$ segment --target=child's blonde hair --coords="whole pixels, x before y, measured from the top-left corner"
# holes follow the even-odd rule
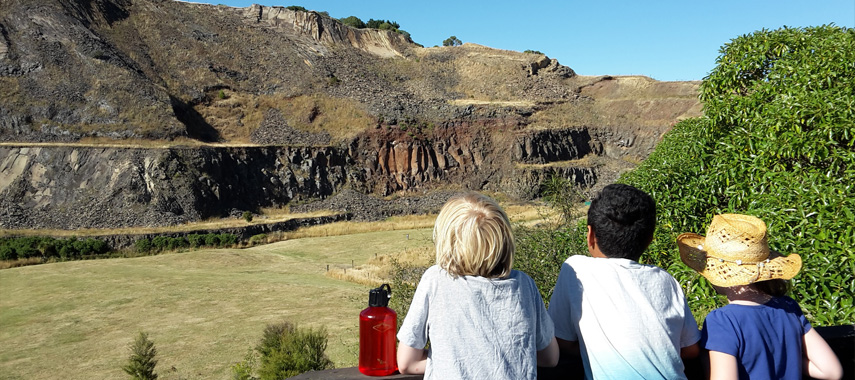
[[[436,220],[432,236],[436,246],[436,263],[454,277],[467,275],[494,278],[507,277],[511,271],[515,246],[509,220],[505,212],[492,198],[476,193],[469,193],[453,197],[443,206]]]

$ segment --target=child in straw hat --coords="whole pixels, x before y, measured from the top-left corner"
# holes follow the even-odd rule
[[[418,285],[408,312],[397,335],[400,342],[397,357],[399,370],[405,374],[425,374],[424,379],[536,379],[538,366],[553,367],[558,363],[559,349],[553,333],[553,326],[534,281],[526,274],[512,269],[515,245],[508,217],[493,199],[477,193],[469,193],[449,200],[442,208],[435,223],[433,237],[436,247],[436,264],[425,271]],[[430,339],[430,349],[425,348]]]
[[[648,194],[632,186],[620,184],[607,185],[592,201],[588,213],[587,245],[591,256],[575,255],[568,258],[562,265],[548,309],[555,325],[555,332],[562,356],[581,355],[587,379],[685,379],[683,358],[693,358],[699,354],[700,332],[679,284],[669,273],[659,267],[638,263],[639,258],[652,241],[655,228],[656,214],[655,202]]]
[[[843,375],[840,362],[823,338],[810,326],[796,301],[784,295],[788,287],[787,281],[795,276],[801,268],[801,257],[795,253],[784,257],[768,248],[766,223],[756,217],[736,214],[715,215],[707,231],[706,237],[691,233],[680,234],[677,241],[682,261],[712,283],[717,292],[728,297],[729,304],[713,311],[706,317],[703,327],[701,345],[709,351],[711,379],[801,379],[803,372],[814,378],[823,379],[838,379]]]

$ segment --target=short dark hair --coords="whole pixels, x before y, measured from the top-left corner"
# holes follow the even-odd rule
[[[632,186],[623,184],[613,184],[607,186],[592,200],[588,213],[588,224],[592,229],[601,252],[606,256],[612,258],[624,258],[637,261],[652,240],[656,224],[656,204],[650,195]]]

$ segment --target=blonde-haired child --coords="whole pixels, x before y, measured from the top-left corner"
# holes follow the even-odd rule
[[[476,192],[451,198],[442,208],[435,223],[433,234],[436,250],[436,264],[426,270],[415,292],[411,306],[398,334],[399,343],[397,359],[400,372],[407,374],[425,374],[424,379],[536,379],[538,365],[552,367],[558,363],[558,346],[553,334],[553,324],[547,313],[534,281],[526,274],[512,269],[515,245],[508,217],[493,199]]]

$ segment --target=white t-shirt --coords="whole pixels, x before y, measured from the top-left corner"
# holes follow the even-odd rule
[[[435,265],[425,271],[418,286],[409,310],[397,335],[401,343],[414,348],[423,348],[430,341],[424,379],[536,379],[536,351],[546,349],[553,337],[553,326],[534,281],[525,273],[513,270],[507,279],[491,279],[475,276],[461,276],[454,279],[444,270]]]
[[[549,313],[555,323],[555,336],[560,339],[579,342],[587,379],[686,379],[679,350],[700,341],[700,332],[679,285],[674,278],[663,269],[626,259],[571,256],[563,263],[549,306]]]

